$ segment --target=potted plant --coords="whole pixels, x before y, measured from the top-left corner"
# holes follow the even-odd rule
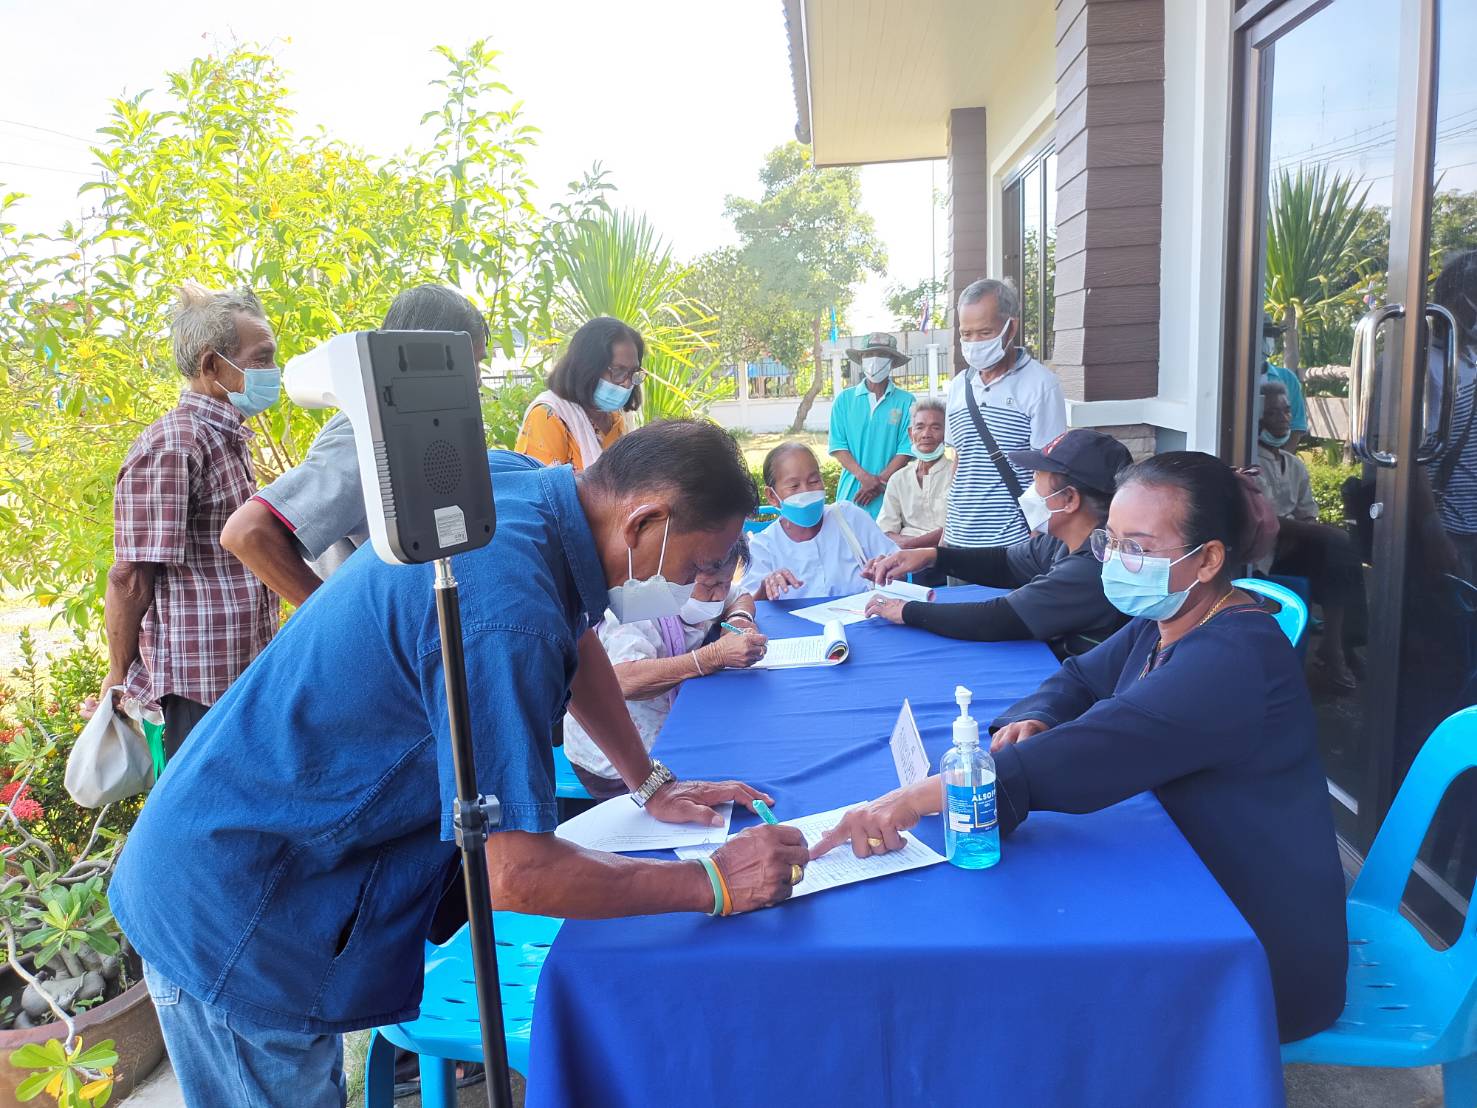
[[[0,949],[6,958],[0,970],[0,1103],[13,1103],[47,1095],[62,1108],[96,1107],[127,1094],[164,1056],[156,1013],[141,980],[141,964],[118,928],[106,901],[107,881],[142,798],[92,811],[80,808],[67,795],[63,781],[67,756],[83,724],[77,706],[99,685],[103,661],[95,649],[80,645],[52,659],[43,675],[31,639],[22,632],[22,663],[0,694]]]

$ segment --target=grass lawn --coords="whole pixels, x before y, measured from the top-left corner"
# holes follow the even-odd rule
[[[803,431],[797,434],[779,433],[754,433],[736,430],[734,434],[749,466],[757,470],[762,466],[764,458],[769,450],[783,442],[794,441],[802,442],[812,447],[820,460],[824,462],[828,456],[826,451],[828,436],[823,432]]]

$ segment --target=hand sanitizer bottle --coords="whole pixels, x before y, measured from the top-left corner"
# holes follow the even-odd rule
[[[983,869],[995,865],[1000,860],[1000,845],[996,806],[996,770],[991,754],[980,746],[977,722],[968,714],[973,693],[959,685],[954,693],[961,713],[953,725],[953,747],[944,754],[940,765],[945,825],[945,854],[950,863],[965,869]]]

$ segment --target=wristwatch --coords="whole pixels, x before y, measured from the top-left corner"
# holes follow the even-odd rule
[[[660,760],[652,759],[652,768],[648,776],[641,786],[631,794],[632,798],[638,806],[644,808],[654,794],[667,783],[675,780],[674,775]]]

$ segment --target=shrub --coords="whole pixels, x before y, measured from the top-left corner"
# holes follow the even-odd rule
[[[522,424],[523,415],[533,399],[544,387],[542,380],[536,379],[530,382],[504,382],[496,390],[484,388],[481,392],[481,404],[486,440],[489,447],[512,449]]]
[[[1359,473],[1359,466],[1355,464],[1345,464],[1340,457],[1341,451],[1335,451],[1333,459],[1328,456],[1330,452],[1319,450],[1315,452],[1303,451],[1300,456],[1308,468],[1313,496],[1318,508],[1320,521],[1338,527],[1343,527],[1345,516],[1341,487],[1346,479]]]
[[[829,459],[821,460],[820,470],[828,501],[835,501],[837,487],[842,471],[839,463]],[[768,504],[762,474],[762,468],[752,467],[750,471],[762,504]]]

